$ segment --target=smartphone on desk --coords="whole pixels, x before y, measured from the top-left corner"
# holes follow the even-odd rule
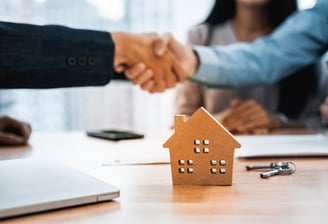
[[[143,134],[132,131],[120,130],[110,129],[108,130],[90,130],[86,132],[88,136],[93,137],[111,140],[115,141],[122,140],[133,139],[137,139],[144,138],[144,136]]]

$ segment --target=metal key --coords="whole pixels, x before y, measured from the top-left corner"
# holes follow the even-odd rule
[[[276,175],[284,174],[284,175],[288,174],[292,174],[295,170],[294,168],[288,167],[282,167],[278,168],[275,168],[270,171],[264,172],[260,174],[261,179],[262,178],[266,178]]]
[[[260,177],[263,178],[267,178],[272,176],[277,175],[281,172],[279,171],[283,168],[278,168],[280,169],[273,169],[270,171],[264,172],[260,174]]]
[[[289,166],[288,162],[273,162],[266,165],[247,165],[246,168],[247,170],[264,169],[275,169],[284,168],[288,168]]]

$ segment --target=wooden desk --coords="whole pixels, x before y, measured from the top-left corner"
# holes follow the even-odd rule
[[[111,202],[72,208],[7,220],[2,220],[1,223],[43,223],[126,223],[230,223],[276,223],[328,223],[328,158],[290,158],[297,164],[297,172],[290,176],[278,176],[267,179],[261,179],[258,172],[245,171],[245,164],[266,163],[280,159],[236,159],[235,165],[233,186],[228,187],[218,186],[205,187],[197,186],[172,186],[170,168],[168,164],[159,165],[101,166],[104,161],[111,151],[115,149],[115,143],[86,137],[83,133],[61,133],[47,134],[37,133],[32,136],[30,147],[6,148],[0,149],[0,160],[21,157],[52,157],[70,164],[118,187],[121,191],[121,197]],[[157,139],[162,142],[168,137],[164,135]]]

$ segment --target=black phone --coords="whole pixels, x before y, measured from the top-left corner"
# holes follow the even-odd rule
[[[140,133],[137,133],[133,131],[120,130],[110,129],[108,130],[90,130],[86,132],[88,136],[93,137],[111,140],[115,141],[122,140],[133,139],[137,139],[144,138],[144,135]]]

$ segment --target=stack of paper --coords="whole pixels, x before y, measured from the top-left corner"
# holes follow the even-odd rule
[[[238,141],[240,142],[242,146],[241,149],[234,150],[236,157],[273,157],[300,156],[328,156],[328,136],[323,134],[312,134],[310,135],[280,135],[258,136],[237,136]]]

